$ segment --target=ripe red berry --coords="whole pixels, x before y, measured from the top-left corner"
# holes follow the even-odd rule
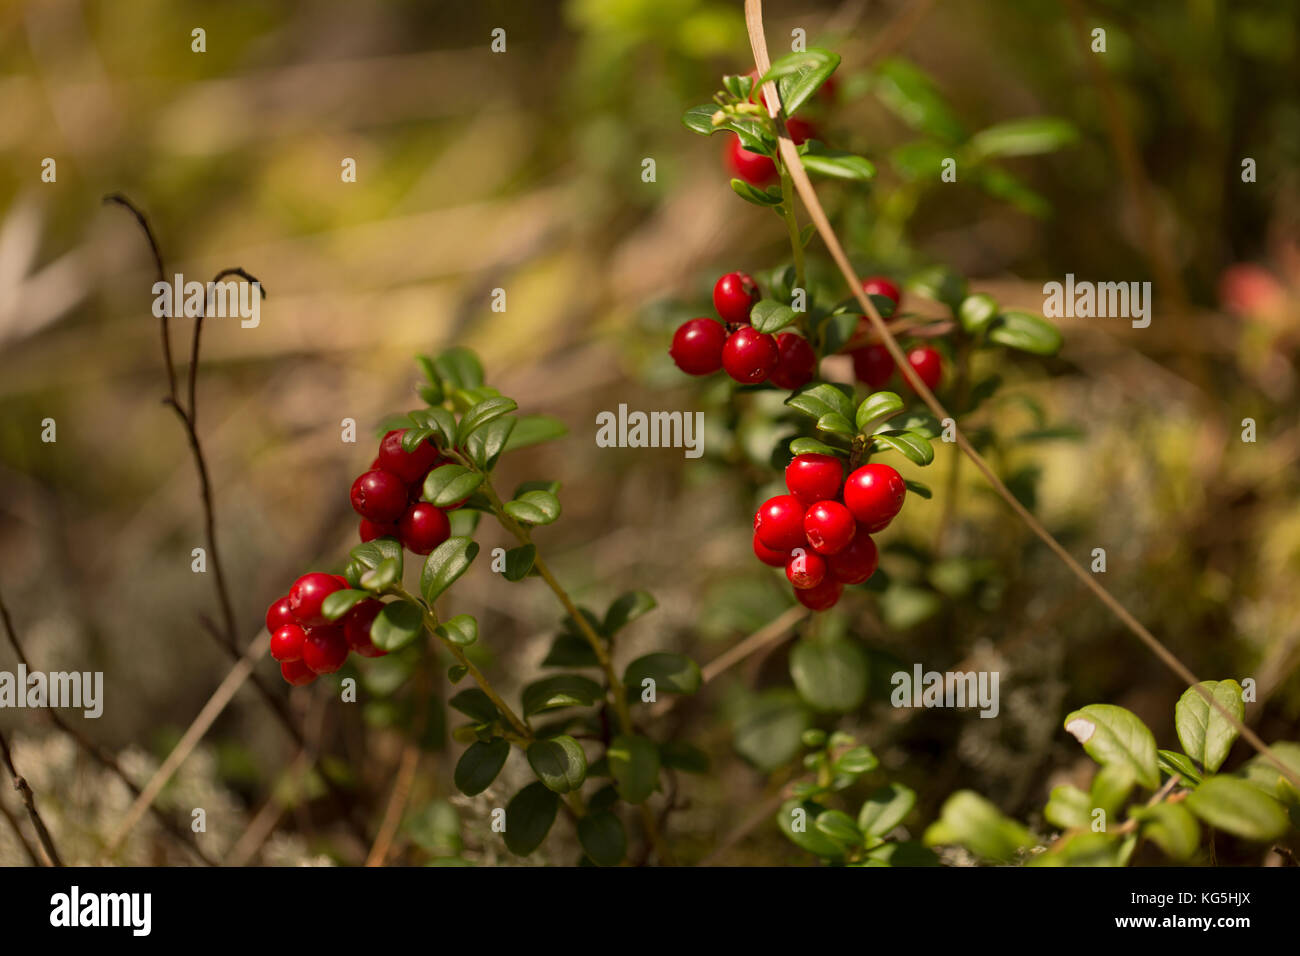
[[[751,309],[761,298],[761,293],[755,280],[745,272],[731,272],[720,277],[715,284],[713,291],[713,304],[718,315],[725,323],[740,324],[749,322]]]
[[[798,589],[813,588],[821,584],[827,573],[827,560],[820,555],[805,548],[796,548],[786,565],[786,575],[791,584]]]
[[[851,351],[855,377],[873,391],[884,387],[893,376],[895,365],[892,357],[884,345],[873,345]]]
[[[316,679],[316,674],[300,660],[286,661],[281,663],[281,671],[283,679],[291,685],[298,686],[309,684]]]
[[[722,353],[727,334],[723,325],[709,318],[696,318],[683,323],[675,332],[669,353],[680,370],[692,375],[706,375],[718,371],[722,366]]]
[[[805,338],[794,333],[783,333],[777,336],[778,361],[770,376],[770,382],[780,388],[795,389],[807,384],[814,376],[816,368],[816,356],[811,346]]]
[[[827,610],[837,603],[843,591],[844,585],[832,576],[828,575],[815,587],[794,590],[795,597],[803,605],[815,611]]]
[[[862,288],[865,294],[883,296],[891,300],[894,304],[896,312],[901,300],[901,291],[896,283],[884,276],[873,276],[862,281]]]
[[[804,518],[804,529],[808,542],[815,551],[825,555],[833,555],[847,546],[855,534],[856,524],[853,516],[845,506],[838,501],[826,500],[815,503],[808,508]]]
[[[309,628],[302,646],[302,662],[317,675],[332,673],[341,668],[348,654],[348,646],[342,627],[336,624]]]
[[[279,662],[295,661],[301,659],[303,643],[307,634],[302,627],[297,624],[285,624],[272,633],[270,644],[270,655]]]
[[[809,139],[817,138],[817,131],[813,125],[797,117],[786,119],[787,130],[793,143],[800,145]]]
[[[810,453],[795,456],[785,470],[785,481],[790,492],[808,506],[820,501],[837,499],[844,475],[843,463],[833,455]]]
[[[844,501],[852,515],[867,531],[872,533],[882,530],[902,508],[906,492],[906,486],[900,474],[891,466],[878,463],[869,463],[855,470],[846,481],[844,491]]]
[[[755,186],[762,187],[772,183],[777,177],[776,167],[772,159],[759,153],[753,152],[745,148],[738,136],[727,137],[727,142],[724,148],[724,159],[728,168],[733,176]]]
[[[361,542],[368,542],[381,537],[398,537],[398,525],[391,523],[381,524],[362,518],[360,522],[359,533]]]
[[[380,649],[373,644],[370,633],[374,621],[384,606],[382,602],[375,599],[368,599],[357,603],[343,620],[344,636],[349,647],[357,653],[370,658],[384,656],[387,652]]]
[[[775,567],[785,567],[789,556],[789,552],[768,548],[761,540],[755,531],[752,544],[755,556],[765,564]]]
[[[928,346],[922,346],[910,350],[906,356],[909,364],[929,389],[934,390],[939,384],[942,374],[942,357],[936,349]]]
[[[847,546],[838,553],[827,558],[828,571],[835,579],[845,584],[861,584],[868,580],[874,573],[878,565],[878,553],[876,545],[865,528],[860,526],[853,538]]]
[[[787,553],[797,547],[806,547],[806,540],[803,521],[806,506],[793,495],[777,495],[764,502],[756,513],[754,527],[757,536],[763,545],[772,550]]]
[[[293,616],[288,594],[271,603],[266,614],[265,621],[268,632],[274,634],[278,629],[286,624],[296,623],[296,618]]]
[[[450,537],[450,523],[444,512],[428,502],[419,502],[409,507],[402,518],[399,527],[401,544],[408,550],[416,554],[427,555]]]
[[[328,623],[321,610],[324,599],[330,594],[347,587],[346,583],[340,583],[340,579],[333,575],[318,572],[305,574],[297,580],[290,590],[290,609],[298,624],[308,627],[320,626]]]
[[[406,429],[388,430],[381,442],[377,460],[379,468],[395,475],[408,485],[420,481],[439,458],[439,450],[427,440],[421,442],[414,452],[408,453],[402,448],[402,440]]]
[[[756,384],[764,381],[777,365],[779,355],[775,339],[769,334],[761,333],[748,326],[743,326],[728,336],[722,351],[722,360],[724,368],[733,379],[744,384]]]
[[[359,515],[381,524],[395,522],[404,513],[408,500],[408,490],[404,482],[394,473],[381,469],[374,469],[363,474],[356,479],[351,488],[351,503]]]

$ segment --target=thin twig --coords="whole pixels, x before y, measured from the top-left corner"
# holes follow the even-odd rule
[[[14,787],[20,794],[24,805],[35,829],[42,848],[50,865],[60,867],[64,866],[54,845],[53,841],[36,805],[35,796],[26,779],[19,774],[14,764],[9,745],[3,734],[0,732],[0,754],[13,782]]]
[[[24,835],[19,822],[13,815],[3,801],[0,801],[0,816],[4,817],[12,829],[15,836],[25,852],[33,866],[42,866],[42,861]]]
[[[418,740],[412,740],[405,745],[391,795],[375,841],[364,864],[368,867],[383,866],[401,822],[405,807],[409,798],[421,754]]]

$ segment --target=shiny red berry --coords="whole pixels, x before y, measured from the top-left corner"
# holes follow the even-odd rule
[[[794,333],[781,333],[777,338],[778,361],[769,378],[772,384],[785,389],[796,389],[811,381],[816,371],[816,356],[811,346],[805,338]]]
[[[283,679],[290,684],[296,686],[301,686],[309,684],[316,679],[317,675],[300,660],[286,661],[281,663],[281,671]]]
[[[324,625],[328,622],[322,613],[322,603],[328,595],[347,587],[346,583],[340,583],[340,579],[330,574],[315,572],[304,575],[297,580],[290,590],[290,609],[298,624],[308,627]]]
[[[754,555],[765,564],[775,567],[785,567],[789,556],[789,552],[772,549],[765,546],[755,531],[752,544]]]
[[[862,281],[862,290],[869,295],[879,295],[889,299],[893,302],[896,310],[901,302],[901,291],[897,284],[885,276],[873,276]]]
[[[894,360],[884,345],[871,345],[860,349],[855,349],[850,353],[853,361],[855,377],[874,391],[883,388],[892,378],[895,368]]]
[[[405,511],[408,501],[408,490],[405,483],[394,473],[381,469],[374,469],[363,474],[356,479],[351,488],[351,501],[355,511],[363,517],[380,524],[395,522]]]
[[[878,463],[869,463],[855,470],[846,481],[843,496],[845,504],[856,520],[872,533],[882,530],[901,510],[906,494],[906,486],[900,474],[891,466]]]
[[[929,389],[933,390],[938,387],[942,376],[942,357],[936,349],[928,346],[922,346],[910,350],[906,356],[909,364]]]
[[[827,559],[816,553],[805,548],[795,549],[786,565],[786,577],[796,589],[813,588],[821,584],[827,573]]]
[[[450,523],[445,513],[435,506],[427,502],[419,502],[409,507],[402,518],[399,527],[401,544],[408,550],[416,554],[427,555],[450,537]]]
[[[302,648],[306,635],[305,630],[297,624],[285,624],[272,633],[270,644],[270,654],[276,661],[283,662],[301,660]]]
[[[281,627],[287,624],[297,623],[290,606],[289,596],[285,595],[274,602],[268,608],[265,619],[266,628],[272,635]]]
[[[773,159],[746,149],[739,137],[734,135],[727,138],[727,142],[724,148],[724,159],[729,170],[734,177],[755,186],[762,187],[775,181],[778,175]]]
[[[349,648],[363,656],[371,658],[384,656],[387,652],[378,648],[373,644],[370,633],[374,621],[383,608],[383,602],[373,599],[367,599],[356,604],[343,620],[344,635]]]
[[[696,318],[683,323],[675,332],[669,353],[678,368],[690,375],[708,375],[722,368],[722,353],[727,334],[723,325],[709,318]]]
[[[875,544],[865,527],[859,526],[852,540],[843,550],[827,558],[828,571],[835,579],[845,584],[861,584],[868,580],[874,573],[878,565],[878,552]]]
[[[335,624],[310,628],[302,645],[302,662],[317,675],[332,673],[341,668],[348,654],[348,645],[341,625]]]
[[[805,547],[807,543],[803,523],[806,506],[793,495],[776,495],[762,504],[755,516],[754,530],[761,543],[771,550],[787,553],[797,547]]]
[[[794,593],[797,600],[805,606],[815,611],[822,611],[833,607],[838,601],[843,591],[844,585],[833,577],[828,575],[817,586],[803,589],[795,588]]]
[[[361,542],[368,542],[381,537],[398,537],[398,526],[393,523],[381,524],[362,518],[360,522],[359,533]]]
[[[835,456],[813,453],[794,456],[785,470],[785,479],[788,490],[808,506],[820,501],[837,499],[845,471],[842,462]]]
[[[750,326],[743,326],[728,336],[722,352],[723,367],[733,379],[744,384],[755,384],[765,381],[777,364],[779,356],[774,336],[756,331]]]
[[[744,272],[731,272],[720,277],[715,284],[713,291],[713,304],[718,315],[725,323],[738,324],[749,323],[751,309],[761,298],[761,293],[755,280]]]
[[[825,555],[833,555],[847,546],[852,539],[856,530],[856,523],[853,516],[845,506],[838,501],[824,500],[814,504],[807,509],[804,519],[804,529],[808,542],[815,552]]]
[[[408,453],[402,448],[402,440],[406,429],[388,430],[381,442],[377,460],[379,468],[395,475],[408,485],[421,480],[437,460],[440,454],[437,448],[427,440],[421,442],[414,452]]]

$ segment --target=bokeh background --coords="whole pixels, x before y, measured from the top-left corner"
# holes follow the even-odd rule
[[[710,456],[692,463],[675,450],[597,449],[598,410],[716,407],[717,395],[684,380],[664,354],[676,320],[708,311],[708,289],[722,271],[769,269],[789,254],[779,222],[731,193],[715,139],[689,133],[679,116],[751,63],[740,3],[717,0],[562,0],[373,3],[12,0],[0,13],[0,590],[33,668],[104,671],[106,707],[98,722],[63,715],[143,785],[233,666],[199,620],[218,615],[209,577],[189,568],[203,531],[194,465],[165,390],[147,247],[127,215],[100,199],[120,190],[149,214],[169,268],[197,280],[242,265],[269,293],[256,330],[215,319],[205,329],[197,420],[215,487],[218,538],[244,641],[258,637],[264,608],[305,568],[339,569],[356,531],[346,489],[371,458],[370,436],[384,416],[415,406],[413,354],[466,344],[523,409],[565,419],[568,439],[506,459],[510,477],[560,479],[565,517],[539,538],[577,597],[597,607],[634,586],[654,592],[660,607],[630,628],[620,657],[671,647],[706,662],[786,613],[789,592],[749,555],[749,521],[776,435],[760,427],[710,436]],[[766,3],[774,51],[798,28],[843,56],[836,103],[817,117],[828,141],[873,158],[881,174],[870,188],[826,187],[859,268],[897,273],[944,262],[1005,302],[1038,312],[1045,280],[1154,280],[1156,318],[1144,331],[1115,319],[1060,320],[1067,344],[1057,360],[1007,363],[1005,399],[980,414],[1006,438],[992,457],[1005,478],[1080,558],[1107,549],[1106,585],[1202,678],[1255,677],[1260,693],[1247,718],[1269,740],[1300,735],[1300,537],[1296,349],[1300,335],[1300,11],[1290,2],[1031,0],[844,2]],[[849,601],[831,624],[865,643],[873,660],[873,695],[858,713],[795,719],[850,730],[921,795],[914,833],[953,789],[970,786],[1031,823],[1054,783],[1085,778],[1088,763],[1059,725],[1070,708],[1100,700],[1133,708],[1169,747],[1179,683],[1085,593],[966,468],[947,491],[952,449],[942,445],[928,479],[937,491],[884,537],[890,588]],[[267,657],[256,670],[304,730],[315,769],[257,692],[243,685],[157,802],[184,827],[194,806],[208,810],[199,843],[212,859],[247,863],[360,862],[368,849],[321,784],[326,773],[373,837],[402,759],[402,674],[371,667],[359,705],[342,706],[324,683],[289,695]],[[731,837],[798,769],[787,722],[755,750],[753,713],[789,682],[784,642],[729,669],[666,719],[714,761],[708,776],[678,778],[668,830],[682,861],[808,863],[769,820]],[[1003,120],[1048,113],[1074,123],[1078,141],[1049,155],[1008,160],[1002,196],[971,182],[939,186],[908,174],[907,153],[943,115],[900,118],[879,68],[899,62],[929,78],[965,134]],[[37,713],[7,711],[0,722],[67,859],[99,861],[132,795]],[[438,705],[389,860],[512,862],[486,824],[527,768],[475,799],[456,797],[449,775],[458,752]],[[559,617],[541,586],[505,586],[481,561],[454,589],[455,611],[478,615],[491,676],[511,693],[536,674]],[[1002,718],[888,708],[888,673],[918,661],[937,671],[976,666],[1002,673]],[[190,863],[196,858],[146,816],[112,861]],[[1273,277],[1240,303],[1223,270],[1244,262]],[[565,821],[533,862],[575,863],[577,848]],[[0,822],[0,864],[30,863],[9,823]],[[32,843],[16,794],[3,787],[0,805]],[[1106,28],[1108,52],[1090,64],[1086,31]],[[177,362],[188,348],[188,322],[173,323]],[[340,442],[341,419],[361,424],[357,446]],[[1258,182],[1241,183],[1242,158],[1257,161]],[[507,30],[507,52],[490,52],[493,28]],[[1244,417],[1257,421],[1258,442],[1239,440]],[[507,289],[507,311],[490,311],[492,289]],[[357,182],[340,181],[343,158],[356,159]],[[57,421],[57,443],[41,442],[43,419]],[[194,28],[206,29],[206,53],[191,52]],[[56,159],[57,182],[41,181],[44,158]],[[656,182],[641,180],[643,158],[656,160]],[[484,525],[484,551],[505,540]]]

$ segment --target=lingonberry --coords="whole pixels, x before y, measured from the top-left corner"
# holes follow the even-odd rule
[[[862,281],[862,290],[869,295],[879,295],[890,299],[893,303],[896,311],[901,302],[901,291],[896,283],[884,276],[873,276]]]
[[[772,159],[759,153],[753,152],[745,148],[738,136],[730,136],[724,150],[724,158],[728,168],[734,176],[752,185],[760,187],[770,184],[777,178],[777,170]]]
[[[731,272],[720,277],[715,284],[712,297],[715,309],[720,318],[726,323],[741,324],[749,322],[751,309],[761,298],[761,293],[755,280],[744,272]]]
[[[811,346],[805,338],[794,333],[781,333],[776,340],[778,355],[777,365],[770,374],[769,380],[772,384],[785,389],[796,389],[808,383],[814,376],[816,368],[816,356]]]
[[[786,577],[796,589],[814,588],[821,584],[827,573],[827,559],[816,553],[803,548],[795,549],[786,565]]]
[[[825,555],[832,555],[844,549],[853,538],[856,530],[856,524],[853,516],[845,506],[838,501],[824,500],[811,505],[805,513],[803,524],[807,540],[815,552]]]
[[[309,684],[316,679],[316,673],[300,660],[281,662],[281,671],[283,679],[291,685],[300,686]]]
[[[846,481],[844,491],[844,502],[853,516],[869,532],[881,531],[901,510],[906,493],[906,486],[900,474],[891,466],[878,463],[869,463],[855,470]]]
[[[316,572],[301,576],[291,588],[289,596],[291,611],[298,624],[309,627],[324,625],[328,622],[322,613],[322,603],[329,594],[347,587],[346,582],[334,575]]]
[[[399,526],[400,538],[403,547],[416,554],[427,555],[450,537],[450,523],[444,512],[428,502],[419,502],[409,507],[403,515]]]
[[[359,533],[361,542],[368,542],[381,537],[398,537],[398,526],[393,523],[379,524],[363,517],[360,522]]]
[[[780,357],[774,337],[769,334],[758,332],[750,326],[743,326],[728,336],[723,348],[722,355],[723,367],[733,379],[744,384],[756,384],[764,381],[776,366]]]
[[[786,127],[792,141],[797,145],[801,145],[809,139],[817,138],[817,131],[813,125],[797,117],[786,119]]]
[[[349,650],[342,626],[336,624],[309,628],[302,645],[302,662],[317,675],[332,673],[342,667]]]
[[[306,633],[302,627],[297,624],[292,623],[283,625],[272,632],[270,644],[270,654],[275,660],[282,662],[299,660],[302,655],[302,648]]]
[[[795,588],[794,593],[797,600],[805,606],[815,611],[827,610],[837,603],[843,591],[844,584],[828,574],[817,586],[809,588]]]
[[[344,636],[349,647],[357,653],[370,658],[384,656],[387,652],[378,648],[373,644],[370,633],[374,621],[383,608],[383,602],[373,599],[366,599],[354,606],[343,621]]]
[[[865,527],[859,526],[852,540],[843,550],[827,558],[828,571],[835,579],[845,584],[861,584],[868,580],[874,573],[878,565],[878,552],[875,544]]]
[[[789,556],[789,552],[773,549],[766,546],[755,531],[752,544],[755,556],[765,564],[775,567],[785,567]]]
[[[790,492],[808,506],[820,501],[837,498],[844,476],[843,465],[839,459],[830,455],[810,453],[795,456],[785,470],[785,482]]]
[[[268,608],[265,619],[266,627],[269,632],[273,634],[281,627],[287,624],[296,623],[296,619],[293,615],[291,610],[289,596],[285,595],[274,602]]]
[[[675,332],[669,353],[678,368],[690,375],[706,375],[718,371],[722,366],[722,354],[727,335],[723,325],[709,318],[696,318],[683,323]]]
[[[788,553],[797,547],[807,546],[803,520],[806,507],[796,496],[787,494],[774,496],[763,503],[755,516],[754,530],[762,544],[771,550]]]
[[[894,373],[895,365],[892,357],[884,345],[871,345],[860,349],[855,349],[851,353],[856,378],[874,391],[880,389],[888,383]]]
[[[910,350],[906,356],[909,364],[929,389],[934,390],[939,384],[942,374],[942,357],[936,349],[928,346],[922,346]]]
[[[381,441],[378,458],[378,468],[396,475],[407,485],[421,481],[440,456],[438,449],[427,440],[420,443],[414,452],[408,453],[402,448],[402,440],[406,429],[389,430]]]
[[[405,483],[394,473],[381,469],[374,469],[363,474],[356,479],[351,488],[351,503],[359,515],[381,524],[395,522],[405,511],[408,501],[408,490]]]

